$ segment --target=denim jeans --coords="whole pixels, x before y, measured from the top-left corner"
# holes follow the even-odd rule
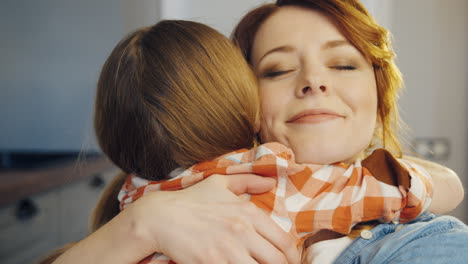
[[[411,223],[405,224],[380,224],[372,229],[365,231],[348,246],[334,262],[340,264],[371,263],[375,264],[390,263],[409,263],[413,264],[442,263],[468,263],[468,226],[456,218],[450,216],[440,215],[436,215],[426,212],[421,215]]]

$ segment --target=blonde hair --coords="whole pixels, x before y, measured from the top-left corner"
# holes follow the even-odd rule
[[[283,6],[297,6],[316,10],[329,17],[340,31],[348,40],[353,45],[371,62],[374,69],[378,96],[378,117],[382,128],[374,130],[374,136],[367,150],[369,152],[376,147],[383,147],[399,158],[402,154],[398,136],[398,130],[401,122],[399,118],[397,102],[399,92],[402,86],[402,77],[394,61],[395,54],[392,50],[389,33],[385,28],[379,26],[362,4],[356,0],[278,0],[276,4],[266,4],[250,11],[243,17],[234,30],[231,37],[236,46],[240,48],[247,61],[251,64],[251,52],[256,33],[263,23]]]

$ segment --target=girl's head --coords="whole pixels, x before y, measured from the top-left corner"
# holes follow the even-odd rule
[[[234,43],[239,46],[259,79],[262,114],[260,134],[262,141],[278,141],[291,147],[294,151],[299,162],[316,163],[327,163],[351,160],[373,147],[373,143],[383,146],[397,154],[401,153],[395,136],[398,122],[396,100],[401,84],[400,74],[393,61],[393,57],[387,31],[378,25],[358,1],[348,0],[285,0],[272,4],[264,5],[248,13],[237,26],[233,34]]]
[[[147,179],[163,179],[174,169],[181,166],[186,167],[240,148],[252,147],[258,113],[258,96],[256,80],[240,52],[229,40],[212,28],[198,23],[186,21],[162,21],[156,25],[138,30],[126,37],[118,43],[103,66],[98,84],[95,111],[95,129],[100,147],[111,160],[126,173],[135,173]]]

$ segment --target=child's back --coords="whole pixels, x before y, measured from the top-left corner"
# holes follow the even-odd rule
[[[258,97],[255,77],[240,53],[226,37],[209,27],[195,22],[183,21],[162,21],[154,26],[138,30],[122,40],[114,49],[103,67],[98,85],[95,114],[95,125],[97,137],[101,148],[117,166],[127,173],[135,173],[144,178],[153,180],[164,179],[176,167],[188,167],[198,162],[211,159],[236,149],[253,147],[255,124],[258,117]]]

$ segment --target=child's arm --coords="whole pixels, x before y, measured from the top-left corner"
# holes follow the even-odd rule
[[[428,209],[431,213],[441,214],[448,213],[459,205],[463,199],[464,195],[464,191],[463,186],[458,176],[455,172],[448,168],[439,164],[425,160],[410,156],[404,156],[404,159],[412,162],[425,168],[432,177],[433,183],[433,193],[432,202]]]

